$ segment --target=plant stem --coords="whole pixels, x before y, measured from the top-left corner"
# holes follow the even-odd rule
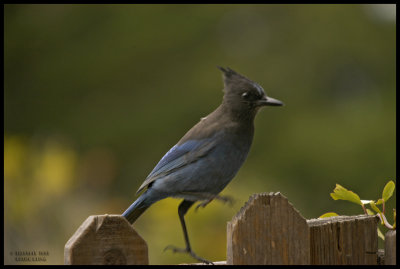
[[[367,214],[368,216],[368,214],[364,205],[365,204],[361,204],[363,210],[366,216]]]
[[[394,227],[388,223],[388,222],[384,214],[380,213],[377,214],[377,215],[380,219],[381,221],[384,225],[386,227],[389,229],[394,230]]]

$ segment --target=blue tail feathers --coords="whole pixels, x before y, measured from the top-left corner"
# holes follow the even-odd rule
[[[129,206],[129,208],[121,215],[123,216],[132,224],[136,221],[152,203],[147,203],[146,200],[148,200],[147,197],[146,193],[144,193],[134,202]]]

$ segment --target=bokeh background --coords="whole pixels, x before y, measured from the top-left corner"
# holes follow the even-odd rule
[[[190,210],[186,218],[193,249],[201,256],[214,261],[226,259],[226,224],[253,193],[281,191],[305,218],[315,218],[328,211],[346,215],[363,213],[358,206],[342,201],[333,201],[329,194],[338,183],[358,193],[362,199],[377,199],[387,181],[395,179],[395,109],[395,45],[396,15],[394,5],[14,5],[4,5],[4,202],[4,256],[6,264],[16,264],[9,252],[19,250],[49,250],[46,264],[63,264],[63,251],[65,243],[88,216],[99,214],[121,214],[134,200],[137,189],[162,156],[200,119],[218,106],[222,97],[222,75],[215,65],[228,66],[261,84],[269,95],[283,101],[287,106],[264,108],[255,119],[256,130],[252,148],[245,164],[223,194],[233,196],[237,202],[231,207],[215,201],[197,212]],[[169,198],[155,204],[136,222],[135,227],[148,243],[150,264],[172,264],[195,261],[185,255],[162,251],[169,244],[185,246],[176,209],[180,200]],[[395,197],[388,205],[389,212],[395,205]]]

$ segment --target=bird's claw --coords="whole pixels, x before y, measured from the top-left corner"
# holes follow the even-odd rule
[[[223,202],[224,203],[228,202],[231,207],[233,205],[235,200],[232,197],[228,196],[219,196],[217,195],[211,199],[205,200],[207,201],[202,202],[196,206],[195,211],[197,211],[199,207],[203,207],[203,208],[207,205],[214,199],[216,199]]]
[[[199,261],[208,264],[210,264],[215,265],[212,262],[205,259],[196,255],[191,249],[183,248],[179,248],[172,245],[168,245],[168,246],[164,248],[164,251],[171,249],[173,253],[187,253],[195,259]]]
[[[203,208],[213,200],[211,199],[209,200],[205,200],[207,201],[202,202],[196,206],[195,211],[196,213],[199,207],[203,207]]]
[[[233,205],[235,201],[233,197],[229,196],[216,196],[215,198],[223,202],[224,203],[228,202],[231,207]]]

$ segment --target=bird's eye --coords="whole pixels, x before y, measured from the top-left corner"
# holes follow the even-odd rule
[[[244,99],[248,99],[249,95],[250,96],[249,92],[245,92],[242,94],[242,98]]]

